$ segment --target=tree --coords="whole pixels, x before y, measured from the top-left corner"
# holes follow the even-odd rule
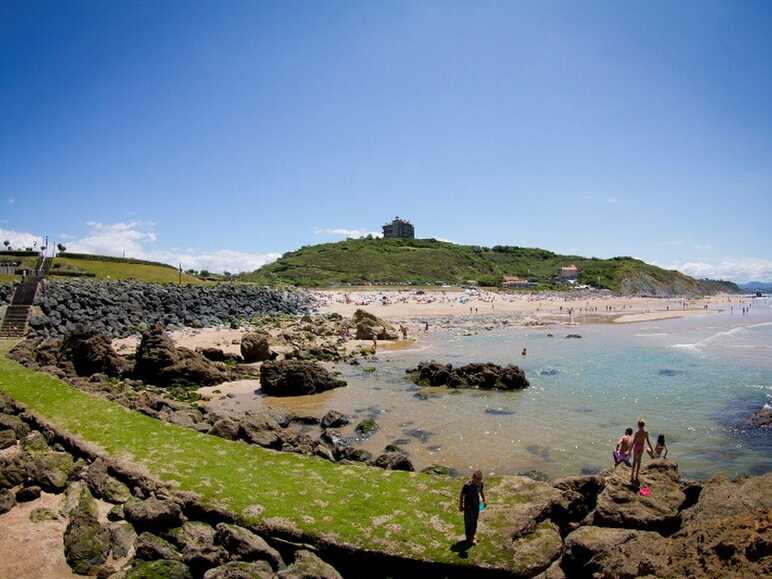
[[[9,240],[5,240],[3,243],[4,247],[5,245],[6,250],[10,250],[11,249],[10,245],[10,241]]]
[[[208,277],[211,275],[209,271],[205,269],[204,269],[200,271],[200,276],[203,277]]]
[[[231,277],[232,275],[232,273],[228,271],[224,271],[223,274],[226,277]]]
[[[66,250],[66,245],[65,247],[62,243],[58,243],[57,246],[58,251],[61,253],[65,252]]]

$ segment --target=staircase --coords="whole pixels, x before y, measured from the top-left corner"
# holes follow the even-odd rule
[[[27,326],[38,287],[51,267],[52,258],[40,256],[35,267],[35,277],[31,280],[22,282],[15,290],[11,304],[7,308],[2,322],[0,326],[0,338],[22,337],[26,334]]]

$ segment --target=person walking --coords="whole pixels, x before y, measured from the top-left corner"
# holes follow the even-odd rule
[[[463,512],[464,520],[466,544],[470,546],[478,543],[475,539],[478,520],[481,508],[485,508],[486,504],[483,481],[483,475],[480,470],[476,470],[473,474],[471,479],[464,484],[461,490],[459,501],[459,511]]]

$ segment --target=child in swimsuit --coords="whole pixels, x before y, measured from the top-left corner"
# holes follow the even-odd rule
[[[667,458],[668,449],[665,440],[665,434],[659,434],[656,445],[653,451],[648,451],[649,456],[653,459],[656,458]]]
[[[633,429],[628,427],[625,431],[625,433],[619,440],[613,453],[613,457],[615,464],[615,468],[620,462],[624,462],[627,466],[631,466],[630,459],[633,437]]]
[[[645,422],[643,418],[640,418],[638,422],[638,429],[635,433],[633,439],[633,463],[630,482],[633,484],[639,482],[639,475],[644,446],[647,444],[652,453],[653,451],[648,432],[645,429]]]

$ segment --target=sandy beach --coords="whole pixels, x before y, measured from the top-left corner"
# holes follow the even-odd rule
[[[602,293],[574,295],[569,293],[545,293],[539,294],[509,293],[480,290],[414,290],[352,291],[314,292],[319,300],[321,313],[337,313],[348,317],[361,308],[387,320],[413,320],[452,316],[478,316],[482,319],[497,316],[506,316],[528,322],[584,324],[610,322],[625,323],[650,321],[719,312],[749,304],[751,300],[742,296],[723,294],[700,299],[628,297]]]

